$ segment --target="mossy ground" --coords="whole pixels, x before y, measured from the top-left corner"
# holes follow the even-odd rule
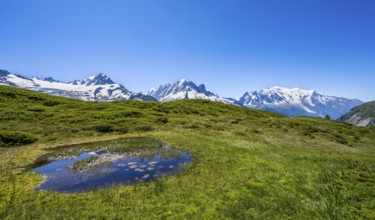
[[[37,142],[25,146],[0,148],[0,219],[158,219],[163,218],[176,219],[332,219],[375,218],[375,128],[362,128],[328,120],[308,117],[289,118],[276,114],[260,111],[255,111],[204,100],[187,100],[164,103],[125,101],[106,103],[86,102],[56,97],[0,85],[0,131],[23,132],[37,138]],[[80,194],[64,194],[34,190],[43,180],[42,176],[27,171],[26,167],[49,148],[74,143],[89,142],[136,136],[148,136],[193,153],[193,163],[181,173],[172,177],[166,177],[151,183],[131,186],[117,186]]]

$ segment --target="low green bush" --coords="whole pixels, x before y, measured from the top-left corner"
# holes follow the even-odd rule
[[[44,101],[43,104],[45,106],[55,106],[59,104],[59,102],[58,101],[50,100],[46,100],[48,101]]]
[[[128,112],[124,112],[119,115],[121,117],[131,117],[136,118],[143,117],[143,114],[141,112],[135,111],[132,111]]]
[[[112,125],[106,124],[95,124],[97,125],[93,125],[92,128],[93,129],[98,132],[103,133],[109,133],[115,131],[114,127]]]
[[[20,146],[29,144],[33,143],[37,141],[37,138],[29,134],[24,132],[8,131],[0,131],[0,147],[7,147]]]
[[[152,126],[144,125],[142,126],[140,126],[135,129],[138,131],[142,131],[143,132],[155,130],[154,129]]]
[[[168,118],[162,117],[160,118],[159,119],[158,117],[157,122],[165,124],[168,123]]]

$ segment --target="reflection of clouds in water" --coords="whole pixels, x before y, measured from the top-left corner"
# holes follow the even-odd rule
[[[116,171],[116,169],[112,168],[108,168],[104,169],[100,169],[98,172],[99,176],[101,174],[107,174],[112,173]]]
[[[83,192],[108,185],[119,184],[136,184],[142,182],[148,182],[166,175],[171,175],[175,174],[179,171],[178,166],[184,163],[191,162],[191,157],[189,153],[185,152],[179,157],[171,158],[167,159],[162,157],[160,152],[152,157],[146,159],[135,156],[131,157],[118,154],[114,154],[108,151],[95,152],[84,152],[75,159],[71,161],[61,158],[61,159],[34,169],[37,173],[45,174],[45,182],[37,188],[40,190],[51,190],[69,193],[72,192]],[[86,159],[95,155],[99,157],[94,161],[89,161],[88,165],[83,164],[87,168],[79,170],[73,170],[71,167],[74,162]]]

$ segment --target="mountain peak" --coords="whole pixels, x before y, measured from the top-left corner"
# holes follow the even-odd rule
[[[100,72],[96,74],[86,78],[86,80],[84,80],[87,84],[88,85],[100,85],[115,84],[115,82],[108,77],[108,76],[103,73]]]
[[[178,87],[189,86],[196,86],[196,84],[192,81],[188,80],[184,78],[181,78],[180,80],[174,83],[175,85],[176,83]]]
[[[197,87],[202,91],[206,91],[206,88],[204,84],[201,84]]]
[[[177,82],[182,83],[184,83],[188,81],[187,79],[183,78],[182,78]]]
[[[171,84],[165,84],[160,86],[156,89],[152,89],[147,93],[160,101],[169,101],[183,99],[211,99],[209,100],[218,99],[216,95],[206,90],[205,84],[201,84],[198,86],[192,81],[183,78]]]
[[[53,82],[61,82],[61,81],[53,79],[52,77],[48,77],[44,78],[44,81]]]
[[[9,75],[11,73],[5,70],[1,70],[0,68],[0,77]]]

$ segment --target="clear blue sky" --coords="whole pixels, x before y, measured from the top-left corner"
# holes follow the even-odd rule
[[[117,82],[121,83],[131,90],[146,92],[150,88],[166,82],[172,82],[183,77],[199,83],[205,83],[208,89],[222,96],[238,98],[246,91],[256,90],[275,85],[318,90],[327,94],[361,99],[367,101],[375,99],[375,0],[147,0],[23,0],[0,0],[0,69],[5,69],[22,75],[43,77],[50,76],[65,81],[84,78],[97,72],[104,72]]]

